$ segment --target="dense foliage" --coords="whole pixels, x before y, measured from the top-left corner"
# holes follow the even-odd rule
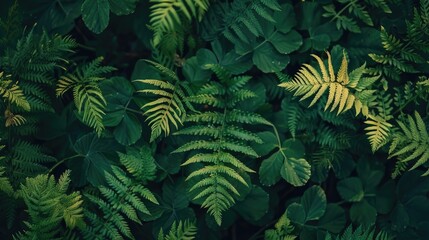
[[[429,101],[429,0],[323,0],[317,1],[269,0],[7,0],[0,2],[0,140],[0,239],[7,239],[290,239],[349,240],[427,239],[429,227]]]

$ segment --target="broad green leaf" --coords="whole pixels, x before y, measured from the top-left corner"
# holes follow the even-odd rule
[[[183,66],[183,74],[188,81],[194,83],[192,84],[197,84],[201,85],[205,83],[209,80],[212,73],[208,70],[202,69],[204,68],[201,67],[205,65],[200,65],[200,63],[197,59],[197,57],[192,57],[188,59],[187,59],[184,65]]]
[[[32,19],[37,19],[37,26],[39,26],[48,32],[52,33],[53,32],[61,34],[68,34],[75,26],[75,19],[81,15],[81,7],[83,0],[63,0],[59,1],[45,0],[36,0],[38,1],[30,0],[19,0],[19,10],[32,17]],[[11,6],[0,6],[0,9],[4,9],[6,10]],[[14,1],[0,1],[3,3],[11,3]],[[2,14],[6,12],[2,12]]]
[[[356,165],[356,170],[360,179],[361,179],[363,187],[367,193],[370,190],[374,190],[377,185],[379,184],[382,179],[384,175],[384,167],[379,160],[378,162],[377,159],[373,158],[368,155],[363,155],[358,162],[357,167]]]
[[[337,183],[337,189],[341,197],[345,200],[351,202],[358,202],[362,200],[364,196],[364,192],[361,180],[359,178],[355,177],[351,177],[342,180]]]
[[[393,208],[396,201],[396,196],[395,192],[396,186],[395,182],[392,180],[388,180],[385,184],[381,185],[377,191],[376,196],[376,206],[377,212],[381,213],[382,214],[388,214],[392,209]]]
[[[256,143],[252,145],[252,149],[254,149],[256,153],[260,156],[264,156],[266,155],[275,149],[278,145],[277,139],[273,132],[269,131],[265,131],[263,132],[257,133],[258,137],[260,137],[262,141],[262,143],[260,144]]]
[[[110,5],[108,0],[85,0],[83,4],[81,9],[82,13],[82,18],[86,26],[93,32],[98,34],[104,31],[104,29],[108,26],[109,20],[110,9]]]
[[[254,50],[252,60],[255,65],[262,71],[265,73],[270,73],[277,72],[282,70],[289,64],[290,60],[289,56],[278,53],[273,47],[270,43],[264,43],[259,47]]]
[[[133,13],[135,9],[136,5],[136,3],[140,0],[109,0],[110,8],[110,9],[114,14],[119,15],[127,15]]]
[[[140,139],[142,132],[142,127],[140,122],[136,116],[134,114],[130,113],[125,113],[122,120],[119,124],[115,129],[113,133],[115,138],[119,143],[123,145],[128,146],[135,143],[136,141]]]
[[[281,175],[286,181],[295,186],[303,186],[309,179],[311,175],[311,166],[305,159],[301,158],[298,159],[294,158],[288,158],[284,163],[282,168],[281,169]]]
[[[276,152],[268,158],[263,161],[260,167],[259,172],[259,177],[260,181],[263,185],[270,186],[274,185],[275,184],[279,181],[281,177],[279,168],[280,170],[283,166],[284,158],[281,153],[282,152]]]
[[[374,224],[377,216],[377,213],[376,209],[365,200],[362,201],[357,203],[354,203],[350,209],[350,218],[354,224],[363,225],[367,227],[368,227]]]
[[[291,31],[286,34],[281,33],[277,32],[272,35],[269,40],[277,51],[283,54],[288,54],[299,49],[303,42],[301,35],[297,32],[295,31]]]
[[[338,233],[342,231],[346,223],[346,219],[344,209],[339,206],[335,204],[328,204],[324,215],[320,218],[318,222],[318,226],[329,231],[333,233]]]
[[[254,185],[249,193],[243,201],[237,202],[233,209],[239,213],[245,220],[250,221],[254,221],[258,220],[268,212],[269,204],[269,196],[261,187]]]
[[[129,106],[131,102],[133,95],[134,89],[130,82],[126,79],[121,77],[115,77],[101,82],[100,87],[102,89],[103,95],[108,103],[105,110],[106,114],[103,118],[103,124],[107,127],[113,127],[119,125],[123,119]]]
[[[316,220],[323,216],[325,212],[327,204],[326,196],[322,188],[318,186],[313,186],[305,191],[301,199],[301,204],[303,205],[306,216],[305,220],[307,221],[312,220]]]
[[[284,4],[280,6],[282,7],[280,8],[283,10],[274,12],[273,17],[276,22],[275,21],[275,26],[277,30],[283,33],[287,33],[295,26],[297,22],[295,18],[295,12],[292,5],[290,4]]]
[[[298,203],[292,203],[287,209],[287,217],[293,222],[302,225],[305,223],[305,218],[306,214],[303,205]]]
[[[218,62],[218,60],[216,56],[213,52],[208,49],[204,48],[197,50],[196,56],[198,63],[201,67],[203,67],[208,64],[217,64]]]
[[[282,143],[282,148],[285,153],[286,157],[291,158],[303,158],[305,154],[305,148],[301,141],[292,139],[288,139]]]
[[[107,158],[106,153],[115,151],[116,149],[114,139],[100,138],[94,133],[90,133],[83,136],[76,141],[74,145],[74,149],[76,153],[82,156],[82,158],[70,160],[68,165],[72,171],[71,177],[74,184],[78,186],[84,186],[88,182],[94,186],[96,186],[105,183],[105,171],[110,172],[113,163]]]
[[[393,209],[391,215],[391,219],[393,226],[393,230],[399,231],[403,231],[404,230],[409,226],[410,222],[410,217],[407,211],[402,203],[398,203]]]

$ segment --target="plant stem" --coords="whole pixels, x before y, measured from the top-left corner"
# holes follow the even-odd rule
[[[70,160],[74,158],[80,157],[84,157],[82,156],[84,155],[79,154],[69,157],[63,159],[55,164],[48,172],[48,174],[51,174],[54,169],[66,161]]]

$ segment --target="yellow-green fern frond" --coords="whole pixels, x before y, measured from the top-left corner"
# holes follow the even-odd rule
[[[412,166],[410,170],[412,170],[420,166],[425,163],[429,160],[429,137],[425,122],[423,120],[418,112],[415,112],[415,120],[408,114],[408,125],[398,120],[398,123],[403,133],[396,134],[394,138],[391,146],[389,152],[391,158],[399,155],[401,162],[407,162],[411,161],[416,160],[416,163]],[[429,170],[422,175],[429,175]]]
[[[375,116],[369,115],[369,119],[364,122],[364,123],[368,125],[365,129],[369,141],[373,152],[377,150],[386,143],[390,132],[390,127],[391,129],[392,125],[386,121],[386,120],[379,116]]]
[[[1,96],[8,102],[16,105],[27,111],[31,110],[30,109],[30,106],[24,95],[24,94],[20,87],[15,83],[8,79],[11,76],[4,76],[4,72],[0,72],[0,96]]]
[[[163,36],[166,32],[170,32],[174,31],[181,26],[184,19],[190,21],[194,18],[201,20],[204,14],[208,10],[209,4],[209,0],[149,0],[153,4],[150,8],[151,11],[150,16],[150,20],[151,28],[154,32],[153,44],[156,46],[161,42]]]
[[[294,92],[294,96],[301,96],[300,101],[311,98],[312,100],[308,107],[310,107],[317,103],[324,94],[328,91],[328,97],[325,106],[325,111],[330,108],[330,111],[337,110],[337,115],[350,109],[354,106],[357,115],[362,112],[363,115],[368,115],[368,107],[370,103],[371,90],[366,89],[378,79],[378,77],[362,77],[365,70],[365,64],[348,74],[348,60],[344,51],[339,72],[335,74],[330,52],[327,52],[328,58],[327,62],[329,66],[326,66],[322,59],[316,55],[311,55],[317,60],[320,70],[320,72],[308,64],[304,64],[292,81],[284,82],[278,85],[285,88],[289,91]]]
[[[146,85],[148,88],[136,91],[140,93],[150,94],[156,96],[154,100],[147,103],[141,107],[145,110],[144,114],[148,117],[146,120],[151,127],[151,142],[160,136],[163,131],[165,136],[169,135],[171,131],[171,126],[172,124],[176,130],[183,124],[183,121],[186,116],[186,111],[185,107],[194,110],[187,99],[185,91],[182,87],[180,81],[174,72],[160,64],[148,61],[169,78],[174,83],[171,83],[167,80],[148,79],[136,80],[135,81]]]
[[[25,123],[26,121],[26,119],[21,115],[12,113],[10,110],[11,109],[6,109],[5,112],[4,117],[5,115],[5,126],[8,127],[15,126],[19,126]]]
[[[56,96],[61,96],[68,91],[72,89],[75,104],[79,114],[82,118],[82,122],[95,129],[98,134],[100,134],[104,128],[102,121],[104,114],[104,110],[107,103],[97,82],[106,79],[102,76],[115,70],[115,68],[107,66],[101,66],[102,58],[97,58],[91,62],[78,68],[72,75],[70,73],[60,77],[57,84],[56,91]]]

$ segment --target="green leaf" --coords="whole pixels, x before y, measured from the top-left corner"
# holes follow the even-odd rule
[[[140,0],[109,0],[110,8],[110,9],[114,14],[119,15],[127,15],[133,13],[135,9],[136,5],[136,3]]]
[[[264,43],[253,52],[253,56],[252,60],[255,65],[262,71],[265,73],[270,73],[277,72],[282,70],[289,64],[290,60],[289,56],[278,53],[272,46],[270,43]]]
[[[198,60],[197,57],[192,57],[188,59],[187,59],[184,65],[183,66],[183,73],[186,79],[190,82],[201,85],[205,83],[209,80],[211,75],[211,71],[203,69],[202,66]]]
[[[303,205],[306,216],[305,220],[307,221],[312,220],[316,220],[323,216],[325,212],[327,205],[326,195],[325,194],[322,188],[318,186],[312,186],[312,187],[306,190],[303,195],[301,199],[301,204]]]
[[[297,22],[295,18],[295,12],[293,6],[290,4],[284,4],[280,6],[282,7],[280,8],[283,10],[274,12],[273,17],[275,21],[275,26],[277,30],[283,33],[288,33],[292,28],[296,26]]]
[[[286,181],[295,186],[303,186],[309,179],[311,175],[311,166],[306,160],[302,158],[298,159],[292,158],[290,158],[285,161],[284,162],[283,166],[281,169],[281,175]]]
[[[292,31],[286,34],[285,34],[278,32],[274,33],[270,38],[269,40],[277,51],[283,54],[288,54],[299,49],[303,42],[301,35],[297,32],[296,31]]]
[[[338,182],[337,187],[337,189],[341,197],[345,200],[351,202],[358,202],[362,200],[364,196],[364,192],[361,180],[359,178],[355,177],[350,177],[352,178],[347,178],[342,180]]]
[[[233,209],[239,213],[245,220],[250,221],[254,221],[258,220],[268,212],[269,204],[269,196],[261,187],[254,185],[250,192],[243,201],[237,202]]]
[[[119,143],[123,145],[128,146],[135,143],[136,141],[140,139],[142,132],[142,127],[140,122],[136,116],[134,114],[126,113],[123,117],[122,121],[119,124],[115,129],[113,133],[115,138]]]
[[[318,226],[329,231],[333,233],[337,233],[341,232],[344,227],[346,223],[346,219],[344,209],[339,206],[335,204],[328,204],[324,215],[319,219]]]
[[[377,212],[376,209],[365,200],[362,201],[357,203],[354,203],[350,209],[350,218],[355,224],[362,225],[368,227],[374,224],[377,216]]]
[[[285,153],[286,157],[291,158],[303,158],[305,154],[305,148],[301,141],[292,139],[288,139],[282,143],[282,149]]]
[[[105,109],[106,114],[103,118],[103,124],[107,127],[114,127],[120,124],[124,117],[127,113],[127,109],[132,101],[133,95],[135,90],[131,84],[128,80],[122,77],[115,77],[101,82],[100,87],[102,91],[107,103],[106,110]]]
[[[74,183],[78,186],[84,186],[88,182],[94,186],[97,186],[105,183],[105,172],[111,172],[112,163],[106,156],[106,152],[112,152],[116,150],[115,144],[113,139],[102,138],[98,138],[96,134],[92,133],[89,133],[78,139],[73,146],[76,153],[83,157],[77,160],[69,160],[69,166],[72,171],[71,177]]]
[[[302,225],[305,223],[305,218],[306,214],[303,205],[298,203],[292,203],[287,209],[287,217],[293,222]]]
[[[270,131],[265,131],[263,132],[257,133],[258,137],[260,137],[262,141],[263,142],[259,144],[257,143],[253,144],[252,147],[259,156],[264,156],[266,155],[275,149],[278,145],[276,136]]]
[[[85,0],[81,8],[82,14],[82,18],[86,26],[93,32],[98,34],[102,32],[108,26],[109,20],[109,16],[110,6],[108,0]]]
[[[396,196],[395,192],[396,186],[394,180],[390,180],[378,188],[376,195],[376,206],[377,212],[381,213],[382,214],[388,214],[392,209],[393,208],[396,201]]]
[[[262,162],[262,163],[259,170],[259,177],[260,181],[263,185],[270,186],[274,185],[275,184],[279,181],[281,177],[279,169],[281,169],[283,165],[284,159],[284,158],[281,153],[282,152],[276,152],[268,158]]]

